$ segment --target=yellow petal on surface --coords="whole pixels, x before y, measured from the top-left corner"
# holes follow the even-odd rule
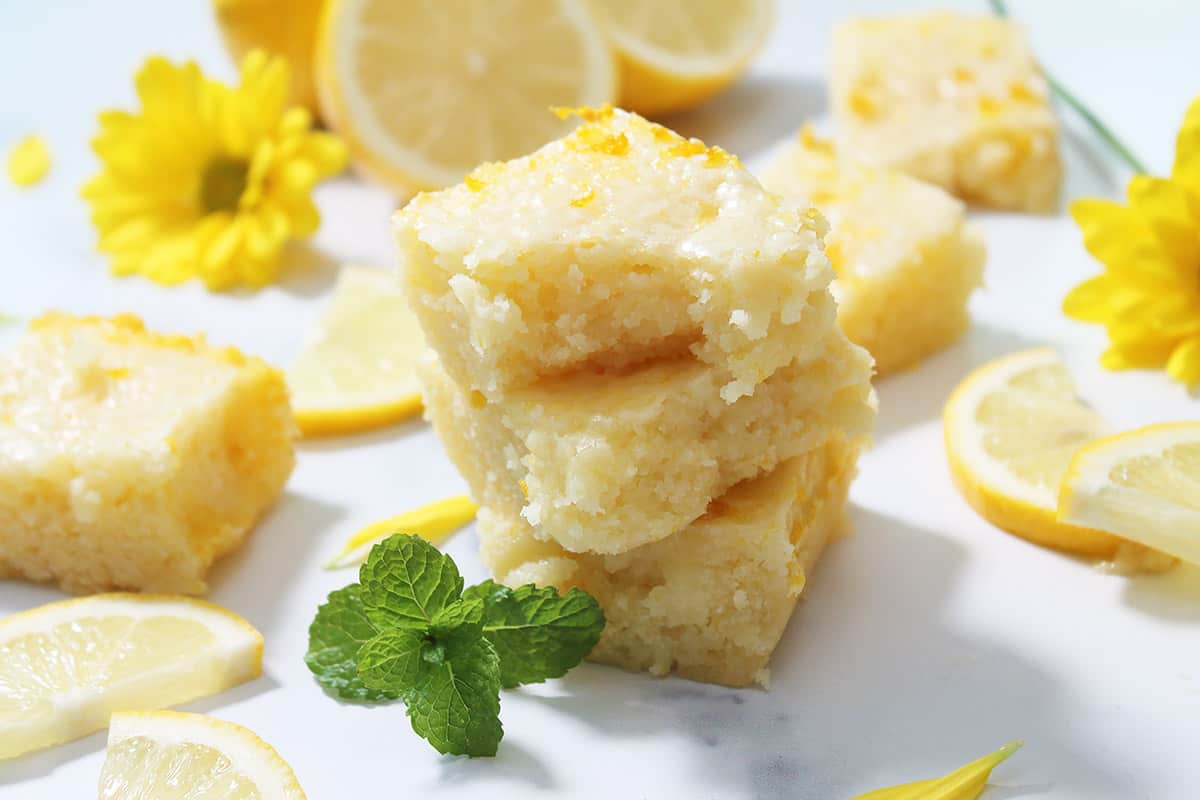
[[[991,754],[972,762],[942,778],[922,781],[873,791],[857,796],[852,800],[974,800],[980,796],[992,771],[1021,747],[1023,742],[1013,741]]]
[[[1200,383],[1200,336],[1195,336],[1178,345],[1171,354],[1166,365],[1167,372],[1176,380],[1190,387]]]
[[[395,534],[414,534],[435,545],[439,544],[456,531],[474,519],[478,507],[468,496],[456,496],[434,502],[416,509],[369,525],[359,531],[348,540],[341,552],[325,565],[326,570],[356,565],[365,561],[372,547],[379,542]]]
[[[49,171],[51,164],[49,149],[42,138],[36,135],[29,135],[19,141],[10,151],[6,166],[9,177],[16,186],[26,187],[34,185],[42,180]]]

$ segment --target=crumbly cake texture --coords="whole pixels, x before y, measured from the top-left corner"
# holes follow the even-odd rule
[[[206,591],[205,574],[214,560],[239,546],[262,513],[276,501],[292,469],[294,428],[285,382],[278,371],[231,348],[209,347],[203,339],[150,333],[132,314],[106,319],[52,313],[35,320],[13,351],[0,357],[0,575],[57,583],[66,591],[81,593],[125,589],[198,594]]]
[[[823,548],[842,528],[846,493],[854,472],[860,442],[835,436],[802,456],[788,460],[769,473],[739,485],[712,503],[705,515],[671,537],[618,555],[575,554],[537,538],[525,521],[490,509],[481,509],[477,525],[484,562],[502,582],[514,587],[528,583],[585,589],[597,597],[606,614],[606,627],[590,659],[630,669],[734,686],[768,683],[767,663]]]
[[[719,370],[689,357],[660,361],[630,370],[577,373],[510,393],[503,402],[490,403],[479,392],[460,389],[430,356],[419,367],[427,412],[447,451],[480,504],[530,523],[537,537],[554,541],[570,551],[615,554],[670,536],[704,514],[710,502],[735,484],[771,470],[783,461],[811,449],[837,430],[851,436],[867,435],[874,422],[874,397],[869,382],[871,357],[833,328],[819,358],[782,367],[756,388],[755,393],[728,404],[719,397]]]
[[[838,322],[848,337],[874,355],[877,374],[884,375],[913,365],[927,356],[952,344],[968,327],[967,300],[981,282],[986,250],[980,231],[966,222],[964,204],[935,186],[896,171],[838,159],[833,145],[805,128],[760,175],[763,186],[778,193],[807,197],[830,222],[831,229],[825,239],[826,251],[838,275],[832,291],[838,302]]]
[[[585,120],[574,132],[525,158],[480,166],[462,185],[417,197],[394,217],[406,290],[429,341],[454,381],[496,401],[507,391],[586,367],[616,367],[689,354],[725,372],[719,391],[727,403],[746,395],[776,371],[818,346],[836,311],[827,287],[833,275],[820,244],[826,224],[812,208],[766,192],[735,157],[626,112],[607,108],[577,111]]]
[[[940,12],[883,18],[850,20],[834,29],[831,79],[838,148],[845,155],[897,169],[938,185],[970,203],[993,208],[1046,212],[1056,210],[1062,181],[1058,126],[1049,101],[1049,90],[1020,25],[991,16],[974,16]]]

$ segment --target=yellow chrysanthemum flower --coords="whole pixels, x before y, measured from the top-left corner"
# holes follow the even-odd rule
[[[103,111],[93,146],[104,169],[81,189],[99,234],[98,249],[109,254],[115,275],[141,274],[161,283],[174,284],[200,276],[210,289],[266,285],[277,276],[281,251],[289,238],[311,236],[321,221],[310,196],[315,183],[344,169],[347,157],[344,145],[332,135],[311,131],[312,118],[304,108],[285,108],[290,70],[284,61],[255,50],[242,61],[240,86],[230,87],[205,77],[194,61],[176,65],[161,57],[149,58],[135,78],[141,112]]]
[[[1105,324],[1111,345],[1100,361],[1108,369],[1164,367],[1173,378],[1190,386],[1200,384],[1200,97],[1188,109],[1178,138],[1175,162],[1170,179],[1137,174],[1129,183],[1127,205],[1100,199],[1084,199],[1074,202],[1069,210],[1081,229],[1086,249],[1106,266],[1104,273],[1075,287],[1064,300],[1063,308],[1068,317]]]

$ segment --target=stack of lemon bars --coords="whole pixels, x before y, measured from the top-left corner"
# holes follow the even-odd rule
[[[826,543],[842,527],[847,489],[875,416],[871,357],[841,332],[830,287],[834,274],[822,246],[827,223],[807,203],[770,194],[730,155],[623,111],[606,109],[578,111],[585,120],[573,133],[522,159],[479,167],[462,185],[418,197],[395,216],[405,289],[431,348],[421,368],[427,414],[481,507],[477,526],[485,563],[502,583],[584,587],[600,600],[609,623],[592,659],[634,669],[738,686],[767,682],[767,662]]]

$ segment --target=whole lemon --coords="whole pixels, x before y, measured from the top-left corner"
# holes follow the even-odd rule
[[[317,117],[319,113],[313,79],[313,64],[317,30],[326,0],[213,0],[217,21],[227,48],[236,61],[240,62],[246,52],[256,48],[284,57],[291,65],[290,105],[303,105]]]

